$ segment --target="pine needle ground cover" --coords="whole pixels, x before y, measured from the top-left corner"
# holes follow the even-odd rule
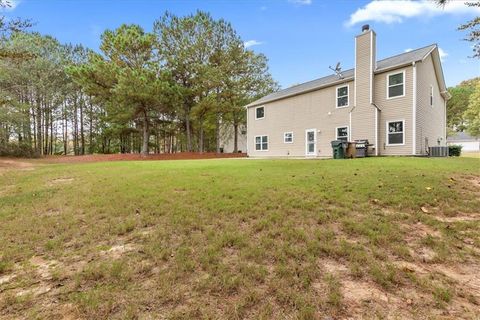
[[[438,159],[393,157],[349,160],[260,160],[244,159],[106,162],[67,164],[0,160],[0,318],[35,318],[250,319],[391,318],[459,318],[474,319],[480,317],[480,161],[475,158]]]

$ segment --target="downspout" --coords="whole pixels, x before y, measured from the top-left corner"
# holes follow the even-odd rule
[[[448,100],[444,98],[444,140],[446,146],[447,144],[447,102]]]
[[[356,106],[352,107],[350,111],[349,112],[349,133],[350,141],[354,141],[351,139],[353,138],[352,121],[352,113],[355,107]]]
[[[246,111],[247,112],[246,119],[246,150],[247,156],[249,156],[249,136],[248,138],[249,130],[249,125],[248,127],[249,120],[248,122],[249,116],[249,109],[247,106]]]
[[[416,122],[417,102],[417,80],[416,65],[416,61],[412,62],[413,70],[413,91],[412,97],[413,95],[412,112],[412,155],[416,156]]]
[[[372,103],[372,104],[375,108],[375,156],[378,156],[378,148],[379,150],[378,143],[378,115],[381,110],[375,103]]]

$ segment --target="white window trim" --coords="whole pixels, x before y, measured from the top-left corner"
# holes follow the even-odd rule
[[[349,141],[350,137],[350,130],[348,125],[344,125],[342,126],[336,127],[335,130],[335,138],[337,141],[339,137],[338,136],[338,129],[341,128],[347,128],[347,142]]]
[[[258,152],[261,152],[268,151],[270,140],[268,135],[258,135],[254,136],[254,150]],[[256,149],[256,138],[259,137],[267,137],[267,149],[259,149],[261,150]],[[261,146],[263,145],[263,142],[260,142]]]
[[[349,107],[349,103],[350,101],[349,97],[350,93],[349,84],[345,85],[337,86],[336,89],[336,103],[335,101],[336,108],[340,108],[338,109]],[[347,105],[343,106],[339,106],[338,103],[338,97],[339,99],[338,93],[338,89],[342,88],[346,87],[347,87],[347,96],[346,94],[347,100]],[[343,95],[342,97],[344,97]]]
[[[433,85],[430,85],[429,101],[430,107],[434,108],[434,90]]]
[[[293,132],[284,132],[284,139],[283,139],[285,144],[289,144],[293,143],[293,142],[294,137]],[[287,134],[291,134],[292,140],[292,141],[286,141],[285,136]]]
[[[400,119],[398,120],[392,120],[386,121],[386,146],[404,146],[405,144],[405,132],[406,130],[405,125],[405,121],[404,119]],[[388,140],[389,134],[389,130],[388,132],[389,127],[389,123],[393,123],[391,122],[402,122],[402,129],[403,127],[402,135],[402,139],[403,143],[399,144],[389,144],[389,138]]]
[[[261,120],[265,118],[265,106],[259,106],[255,107],[255,120]],[[264,113],[263,117],[259,118],[257,118],[257,109],[260,109],[258,108],[262,108],[264,109]]]
[[[305,132],[305,155],[308,156],[316,156],[317,154],[317,129],[306,129]],[[312,153],[308,153],[308,141],[307,136],[308,132],[310,132],[313,131],[314,133],[314,152]]]
[[[397,71],[389,73],[386,76],[386,99],[389,100],[398,98],[405,97],[406,93],[406,74],[405,69],[401,71]],[[403,94],[398,96],[393,97],[389,97],[389,78],[391,75],[395,75],[399,74],[402,73],[403,75],[403,84],[402,82],[403,88]],[[398,83],[397,86],[399,85]]]

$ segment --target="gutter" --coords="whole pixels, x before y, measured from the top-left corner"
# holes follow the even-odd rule
[[[413,72],[413,92],[412,97],[413,95],[412,108],[412,155],[416,156],[416,126],[417,100],[417,77],[416,62],[412,62]]]
[[[452,97],[452,95],[446,90],[441,92],[440,93],[445,100],[447,101],[451,99]]]

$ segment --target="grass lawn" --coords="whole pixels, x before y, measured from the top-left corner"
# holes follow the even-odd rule
[[[480,162],[478,158],[392,158],[347,160],[211,160],[104,162],[80,164],[46,164],[42,162],[9,162],[0,167],[0,318],[42,318],[237,319],[252,318],[256,319],[395,318],[457,318],[478,319],[480,314]]]

